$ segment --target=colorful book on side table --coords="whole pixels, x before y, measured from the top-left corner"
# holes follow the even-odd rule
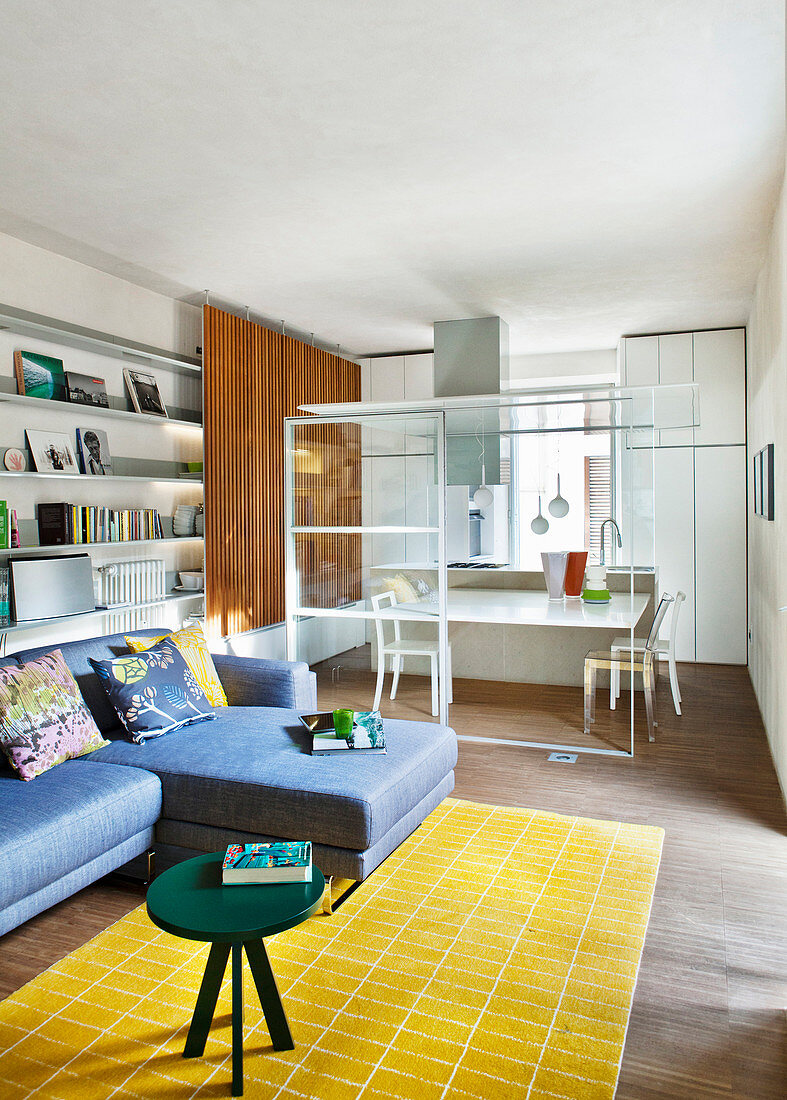
[[[227,848],[222,867],[222,881],[224,885],[297,883],[312,881],[311,842],[261,842],[246,845],[236,844]]]

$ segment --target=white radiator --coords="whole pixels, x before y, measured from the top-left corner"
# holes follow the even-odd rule
[[[161,560],[144,560],[140,561],[108,563],[98,568],[97,605],[110,608],[144,603],[164,598],[166,594],[165,562]]]

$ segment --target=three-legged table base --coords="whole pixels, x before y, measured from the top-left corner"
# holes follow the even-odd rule
[[[203,1054],[230,952],[232,957],[232,1096],[238,1096],[243,1094],[243,1020],[242,953],[245,950],[260,1002],[275,1050],[294,1050],[294,1044],[264,944],[261,939],[233,943],[212,943],[183,1053],[184,1057],[199,1057]]]

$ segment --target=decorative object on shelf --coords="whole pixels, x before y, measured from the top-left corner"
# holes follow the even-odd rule
[[[136,412],[168,418],[168,414],[158,389],[158,385],[155,376],[129,368],[124,368],[123,374]]]
[[[109,402],[104,379],[69,371],[64,373],[69,402],[96,407],[109,408]]]
[[[568,559],[568,552],[541,552],[543,570],[547,587],[549,601],[562,600]]]
[[[569,504],[567,500],[562,497],[560,489],[560,475],[558,472],[557,477],[557,495],[548,503],[548,510],[551,515],[556,518],[563,518],[569,513]]]
[[[582,596],[583,600],[590,603],[610,603],[611,596],[606,584],[606,566],[599,564],[587,566],[585,586]]]
[[[188,461],[186,464],[188,473],[203,473],[204,464],[202,460],[197,461]]]
[[[196,519],[199,507],[198,505],[179,505],[176,509],[173,519],[173,533],[175,536],[186,537],[195,535]]]
[[[549,522],[542,514],[541,496],[539,493],[538,500],[538,513],[531,522],[531,529],[535,535],[543,535],[549,530]]]
[[[770,521],[775,519],[774,466],[774,444],[769,444],[757,453],[754,458],[754,510],[756,514]]]
[[[14,353],[14,363],[18,392],[21,395],[40,398],[45,400],[66,401],[66,388],[63,361],[54,357],[16,349]]]
[[[26,429],[25,433],[34,464],[37,472],[78,475],[79,471],[74,451],[68,436],[63,433]]]
[[[17,448],[8,448],[5,452],[3,461],[6,470],[13,472],[24,472],[27,468],[27,459],[23,451]]]
[[[76,435],[77,448],[83,473],[87,475],[108,476],[112,474],[112,462],[109,449],[107,433],[98,429],[88,428],[76,428]]]
[[[581,596],[588,552],[584,550],[580,552],[569,552],[565,580],[565,594],[567,598],[575,599]]]
[[[184,590],[202,591],[204,587],[204,575],[202,570],[194,570],[190,571],[179,571],[180,587]]]
[[[204,520],[205,522],[204,510],[201,505],[199,510],[195,517],[195,533],[197,536],[204,537]]]

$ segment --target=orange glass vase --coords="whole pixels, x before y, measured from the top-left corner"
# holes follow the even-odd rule
[[[565,579],[565,596],[571,598],[577,598],[581,596],[583,582],[585,573],[588,551],[568,552],[567,565]]]

